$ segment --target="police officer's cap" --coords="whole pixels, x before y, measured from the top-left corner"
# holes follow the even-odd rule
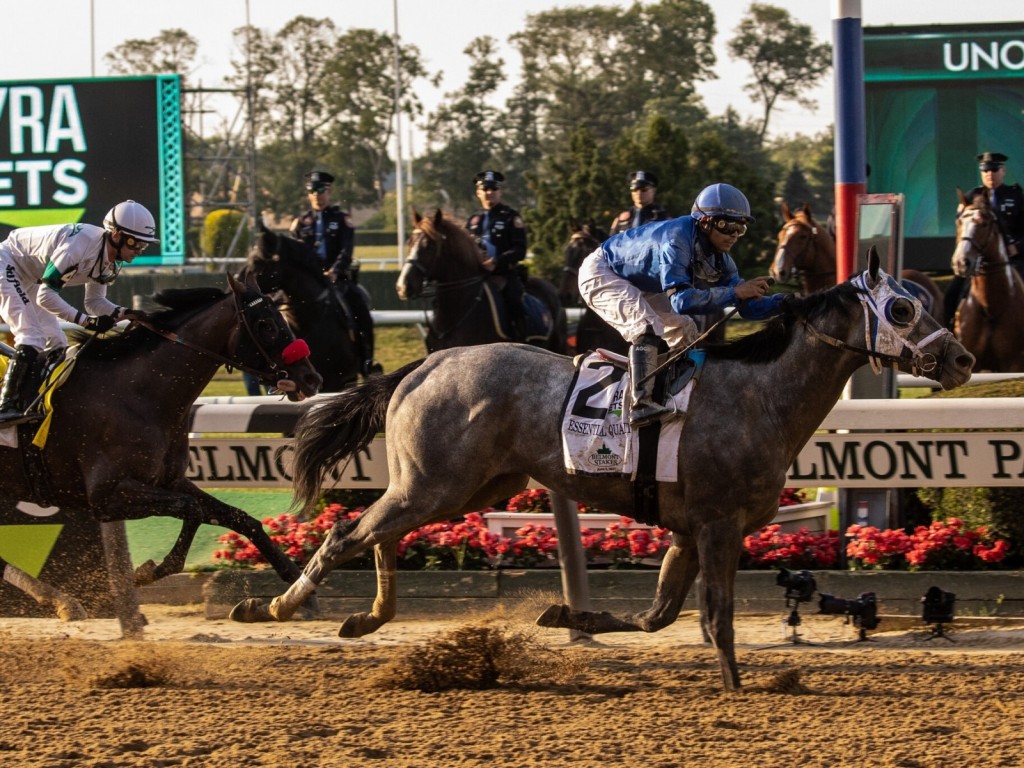
[[[306,190],[320,192],[330,187],[334,180],[333,175],[323,171],[313,171],[304,175],[306,180],[305,186]]]
[[[486,170],[474,175],[474,181],[476,186],[485,189],[500,189],[505,179],[504,175],[499,172],[491,170]]]
[[[1006,155],[994,152],[985,152],[977,156],[980,170],[996,170],[1004,166],[1008,158]]]
[[[657,177],[653,172],[642,170],[638,170],[629,174],[628,178],[631,192],[633,190],[648,187],[657,187],[658,183]]]

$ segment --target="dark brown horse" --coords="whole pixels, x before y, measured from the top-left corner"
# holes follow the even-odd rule
[[[580,226],[574,222],[572,234],[564,250],[564,265],[559,287],[559,296],[564,307],[585,309],[576,327],[574,351],[579,352],[601,348],[627,355],[629,346],[620,334],[583,302],[579,292],[578,275],[580,264],[589,255],[607,238],[607,233],[598,226],[591,223]]]
[[[438,210],[433,217],[424,217],[414,213],[414,228],[408,247],[408,257],[396,284],[396,290],[402,301],[422,297],[427,283],[434,283],[433,313],[426,340],[427,351],[508,341],[510,337],[504,304],[497,278],[486,273],[481,262],[480,250],[467,229]],[[526,342],[564,355],[567,351],[567,326],[565,312],[560,303],[557,290],[551,282],[531,276],[526,282]]]
[[[962,210],[957,220],[957,245],[952,258],[952,266],[957,275],[969,278],[969,291],[956,313],[954,332],[964,345],[976,358],[975,370],[986,370],[998,372],[1024,372],[1024,282],[1010,263],[996,217],[984,195],[977,195],[969,202],[958,188]]]
[[[287,391],[292,401],[316,394],[322,381],[309,362],[306,343],[297,341],[271,301],[260,292],[253,277],[245,285],[229,276],[230,290],[203,288],[163,291],[155,299],[167,309],[111,338],[90,338],[80,348],[66,382],[51,393],[52,418],[43,447],[32,447],[35,425],[20,425],[18,448],[0,448],[0,488],[8,499],[59,507],[103,522],[167,516],[182,520],[181,531],[170,552],[159,565],[148,561],[135,574],[136,584],[145,584],[182,570],[190,546],[200,524],[222,525],[252,540],[286,583],[298,577],[301,571],[271,540],[258,520],[202,491],[185,477],[189,464],[188,424],[191,406],[223,364],[255,374],[261,381]],[[0,561],[4,579],[65,618],[85,618],[77,601],[10,564]],[[123,630],[133,635],[132,617],[121,615]]]
[[[789,283],[799,279],[802,294],[806,295],[833,286],[836,280],[836,249],[834,240],[827,227],[817,222],[813,217],[810,206],[806,204],[794,214],[784,202],[780,208],[784,224],[778,235],[778,246],[770,271],[773,278],[780,283]],[[903,269],[901,275],[901,284],[921,301],[926,311],[942,323],[944,294],[930,277],[915,269]]]

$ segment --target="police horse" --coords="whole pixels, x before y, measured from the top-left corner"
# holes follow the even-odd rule
[[[625,355],[629,353],[629,345],[617,330],[608,325],[602,318],[583,302],[579,289],[578,274],[582,261],[607,239],[607,233],[596,225],[589,223],[581,225],[574,223],[570,238],[564,249],[564,264],[558,290],[562,306],[570,308],[583,308],[583,313],[576,327],[575,340],[575,350],[579,352],[598,349],[605,349]]]
[[[771,276],[779,283],[799,282],[801,293],[806,294],[833,286],[836,280],[836,249],[834,240],[828,229],[814,219],[810,206],[806,204],[794,214],[784,202],[781,207],[781,213],[784,223],[778,234],[778,245],[770,270]],[[941,322],[943,315],[943,293],[931,278],[922,272],[912,269],[903,269],[900,280],[905,289],[921,301],[926,311]]]
[[[858,279],[806,297],[786,299],[783,314],[754,334],[709,350],[681,432],[677,481],[658,483],[659,524],[673,531],[673,543],[664,561],[652,608],[624,618],[552,606],[539,618],[542,625],[574,628],[591,633],[634,630],[655,631],[674,621],[699,571],[706,627],[717,651],[725,690],[739,688],[733,629],[733,584],[745,536],[773,519],[789,467],[840,396],[851,374],[870,359],[932,378],[948,389],[968,381],[974,358],[897,283],[880,270],[877,254],[872,250],[869,269]],[[306,412],[296,425],[295,502],[313,505],[327,473],[386,430],[390,486],[359,519],[337,524],[294,585],[268,603],[252,598],[236,605],[231,614],[238,621],[287,621],[333,569],[373,546],[379,592],[369,612],[351,614],[340,627],[342,637],[357,637],[372,632],[396,615],[396,544],[404,534],[424,524],[454,518],[520,492],[530,478],[568,497],[622,516],[634,514],[634,489],[627,477],[598,478],[566,473],[561,452],[560,416],[574,370],[571,359],[520,345],[499,344],[436,352],[389,375],[334,396]],[[866,347],[865,324],[874,330]]]
[[[434,283],[433,316],[428,325],[426,344],[427,351],[506,341],[510,338],[508,320],[498,281],[503,278],[488,275],[481,265],[480,250],[473,238],[461,224],[446,216],[438,209],[433,217],[424,217],[414,210],[414,229],[409,242],[407,258],[396,284],[397,294],[402,301],[420,298],[428,282]],[[559,302],[557,290],[550,281],[530,276],[525,282],[526,322],[527,343],[560,353],[567,352],[567,327],[565,313]]]
[[[969,202],[958,188],[962,209],[956,224],[957,243],[951,264],[957,275],[969,278],[969,290],[959,306],[955,318],[954,332],[964,345],[976,358],[976,369],[1000,372],[1024,372],[1024,282],[1009,260],[995,213],[984,195],[977,195]]]
[[[322,391],[336,392],[356,383],[361,366],[356,327],[347,304],[339,289],[324,275],[322,262],[302,240],[275,233],[259,222],[257,240],[240,275],[254,274],[262,291],[275,296],[281,303],[282,314],[295,334],[301,336],[309,346],[311,363],[324,379]],[[361,286],[354,285],[354,290],[366,291]],[[366,304],[371,306],[367,295]]]
[[[229,291],[211,287],[163,291],[154,298],[165,308],[118,335],[88,338],[80,347],[65,382],[48,394],[53,413],[41,448],[36,424],[20,424],[17,447],[0,447],[0,487],[7,498],[57,507],[104,522],[170,515],[183,521],[179,536],[162,563],[147,562],[135,572],[135,583],[140,586],[181,571],[193,539],[201,523],[226,527],[250,539],[287,583],[300,576],[300,570],[271,540],[258,520],[202,491],[185,477],[188,466],[188,433],[190,408],[222,364],[250,371],[263,382],[280,387],[292,401],[316,394],[322,381],[310,363],[305,342],[297,341],[271,301],[259,291],[254,279],[244,284],[228,275]],[[0,562],[3,578],[66,620],[86,618],[79,601],[9,563]],[[141,629],[130,585],[118,598],[122,628],[127,636]]]

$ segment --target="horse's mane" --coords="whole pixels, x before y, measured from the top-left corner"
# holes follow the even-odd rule
[[[769,363],[778,359],[792,342],[794,328],[804,320],[811,320],[837,309],[854,300],[860,289],[848,282],[825,291],[817,292],[804,297],[793,294],[784,299],[782,313],[771,320],[760,330],[730,342],[707,346],[708,358],[738,360],[756,364]]]
[[[167,308],[156,312],[148,313],[150,323],[161,330],[174,331],[190,319],[227,295],[225,291],[212,286],[181,289],[165,289],[158,292],[152,297],[155,302]],[[97,338],[79,353],[81,357],[103,360],[110,360],[144,353],[152,350],[164,339],[148,329],[137,326],[130,326],[126,331]],[[72,343],[81,344],[92,335],[76,329],[68,332],[68,338]]]
[[[451,255],[459,260],[460,264],[467,270],[475,272],[480,271],[480,250],[470,234],[462,224],[447,214],[435,217],[429,216],[422,217],[415,226],[429,239],[436,242],[440,238],[447,239]]]
[[[289,235],[269,231],[261,233],[249,256],[249,262],[261,259],[265,260],[271,258],[275,254],[279,255],[289,268],[297,267],[316,276],[325,281],[322,262],[308,243]],[[268,241],[274,244],[268,247]]]

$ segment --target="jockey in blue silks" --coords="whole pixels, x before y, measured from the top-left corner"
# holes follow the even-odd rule
[[[672,348],[690,345],[698,336],[698,327],[692,316],[713,314],[730,306],[738,306],[741,317],[757,320],[769,318],[779,313],[783,294],[767,296],[771,278],[764,276],[745,281],[739,277],[737,267],[729,252],[753,220],[747,198],[736,188],[722,182],[706,187],[696,198],[690,215],[664,221],[652,222],[611,237],[585,259],[579,270],[579,288],[584,301],[631,344],[629,361],[632,389],[631,425],[638,426],[652,421],[667,410],[653,399],[654,378],[648,376],[656,368],[659,339]]]

